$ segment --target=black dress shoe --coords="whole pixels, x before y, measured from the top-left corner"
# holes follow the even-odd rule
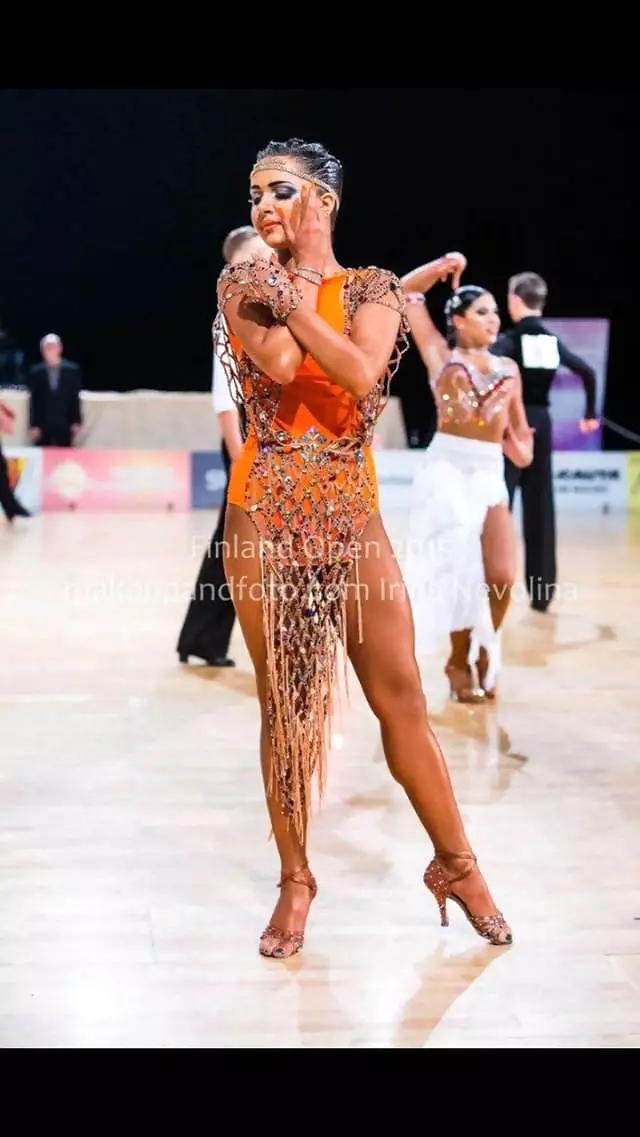
[[[207,666],[221,668],[236,667],[235,661],[226,656],[218,656],[210,659],[205,656],[201,656],[194,652],[190,653],[179,652],[179,661],[183,664],[188,664],[190,655],[194,655],[198,659],[202,659]]]
[[[16,517],[29,518],[32,516],[30,512],[23,507],[23,506],[16,502],[16,506],[8,517],[8,521],[12,522]]]

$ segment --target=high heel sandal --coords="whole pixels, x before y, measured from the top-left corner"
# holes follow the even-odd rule
[[[486,702],[487,694],[479,683],[477,686],[474,682],[473,670],[469,667],[459,668],[447,663],[445,673],[449,679],[451,699],[460,703],[477,704]]]
[[[260,939],[259,950],[261,955],[268,957],[284,959],[289,958],[301,950],[304,942],[304,931],[286,931],[269,922]],[[293,872],[282,875],[278,886],[281,890],[287,883],[294,883],[306,886],[311,891],[311,902],[315,898],[317,891],[317,882],[306,864]]]
[[[448,926],[449,922],[446,907],[447,900],[451,899],[457,903],[477,933],[495,946],[505,946],[514,942],[510,928],[501,912],[497,910],[491,916],[477,916],[472,914],[463,900],[452,891],[452,885],[464,879],[472,873],[477,866],[477,859],[472,853],[450,855],[452,859],[463,859],[469,862],[463,871],[453,876],[448,876],[443,859],[435,856],[425,871],[423,880],[427,888],[433,895],[439,907],[441,918],[441,926]]]

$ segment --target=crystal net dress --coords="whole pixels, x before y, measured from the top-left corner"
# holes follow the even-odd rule
[[[346,650],[346,606],[348,589],[355,584],[357,604],[357,545],[371,516],[378,511],[377,479],[371,447],[375,424],[385,404],[390,381],[408,341],[401,287],[394,274],[375,268],[351,270],[323,280],[318,292],[317,313],[339,333],[349,336],[355,314],[362,304],[384,304],[401,314],[399,337],[385,372],[366,397],[358,400],[330,379],[308,354],[291,384],[281,385],[259,370],[227,328],[223,315],[226,301],[249,286],[258,297],[261,289],[282,288],[282,269],[265,261],[223,269],[218,288],[219,315],[214,326],[234,397],[244,408],[248,433],[242,453],[233,466],[228,493],[229,504],[241,508],[253,522],[259,542],[262,614],[268,665],[268,710],[275,788],[283,810],[302,837],[309,816],[311,780],[317,773],[320,796],[324,787],[329,723],[339,641]]]

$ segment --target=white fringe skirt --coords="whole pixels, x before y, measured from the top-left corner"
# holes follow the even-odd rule
[[[411,599],[416,629],[416,649],[418,656],[435,654],[447,643],[450,631],[472,630],[469,663],[473,666],[477,660],[479,648],[484,646],[489,656],[488,688],[494,686],[500,667],[500,636],[493,631],[482,554],[481,537],[488,510],[495,505],[508,503],[502,445],[437,432],[414,481],[404,570],[405,582]]]

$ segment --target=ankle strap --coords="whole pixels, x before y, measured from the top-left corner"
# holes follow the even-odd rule
[[[282,874],[277,887],[282,888],[288,882],[290,882],[304,885],[313,891],[315,886],[315,881],[309,869],[308,862],[291,872]]]
[[[473,872],[477,864],[477,858],[473,853],[467,852],[462,853],[437,853],[437,858],[446,868],[449,861],[458,860],[464,860],[468,862],[467,866],[459,873],[454,876],[447,875],[447,879],[449,884],[461,881]]]

